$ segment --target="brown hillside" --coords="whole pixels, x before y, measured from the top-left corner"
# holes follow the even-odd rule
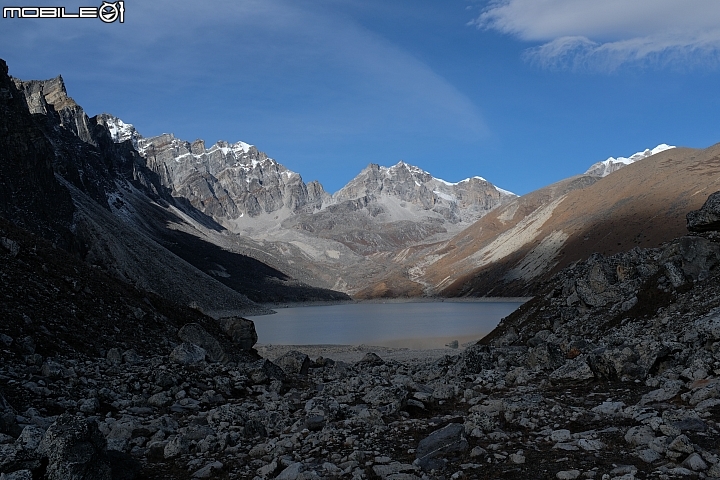
[[[682,148],[669,150],[632,164],[604,178],[583,175],[567,179],[521,197],[495,210],[444,244],[427,253],[435,261],[406,266],[405,273],[384,280],[384,288],[396,292],[409,291],[421,284],[426,295],[456,296],[510,296],[531,294],[534,286],[562,268],[595,252],[609,255],[636,247],[652,247],[686,233],[685,216],[688,211],[699,208],[710,194],[720,189],[720,144],[702,150]]]

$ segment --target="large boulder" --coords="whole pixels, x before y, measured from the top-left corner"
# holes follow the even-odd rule
[[[308,355],[294,350],[292,350],[287,352],[275,360],[274,363],[280,367],[286,374],[307,375],[311,363]]]
[[[424,470],[438,469],[443,467],[447,460],[447,456],[468,450],[470,446],[464,436],[465,427],[462,424],[452,423],[444,427],[435,431],[419,442],[416,452],[417,464]]]
[[[226,317],[224,318],[220,318],[219,321],[223,329],[238,347],[242,350],[249,351],[257,343],[258,338],[253,321],[240,317]]]
[[[47,467],[46,478],[50,480],[112,480],[112,473],[110,463],[107,458],[106,449],[106,441],[95,422],[72,416],[64,413],[48,429],[39,446],[38,453],[47,460]]]
[[[206,356],[206,350],[194,343],[184,342],[183,343],[174,348],[170,355],[170,360],[177,363],[188,365],[196,364],[204,360]]]
[[[205,351],[208,359],[212,362],[220,362],[225,360],[226,356],[224,351],[218,340],[209,333],[197,323],[190,323],[183,326],[178,332],[178,337],[185,342],[191,343],[202,347]]]
[[[687,229],[692,232],[699,232],[716,231],[720,230],[720,192],[715,192],[709,196],[705,203],[699,210],[691,211],[686,215]]]

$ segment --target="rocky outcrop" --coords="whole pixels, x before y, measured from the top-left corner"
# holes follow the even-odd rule
[[[720,192],[715,192],[710,196],[699,210],[689,212],[686,217],[688,230],[692,232],[697,232],[720,231]]]
[[[330,197],[318,182],[305,184],[300,175],[287,169],[253,146],[242,142],[231,144],[221,141],[207,149],[202,139],[191,142],[179,140],[170,133],[155,137],[138,139],[138,150],[147,160],[148,166],[160,176],[164,185],[171,189],[174,196],[185,198],[197,209],[221,222],[245,216],[255,217],[265,213],[271,213],[284,208],[291,212],[311,212],[319,208]]]

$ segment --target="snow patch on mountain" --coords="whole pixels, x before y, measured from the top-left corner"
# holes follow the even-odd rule
[[[138,150],[138,142],[142,137],[136,130],[134,126],[131,124],[123,122],[120,118],[107,114],[101,114],[98,118],[100,123],[105,124],[114,143],[121,143],[128,140],[131,140],[134,147]]]
[[[625,157],[610,157],[606,160],[594,164],[584,173],[586,174],[604,177],[621,168],[628,165],[666,150],[672,149],[677,147],[665,144],[661,144],[652,149],[648,149],[634,154],[627,158]]]

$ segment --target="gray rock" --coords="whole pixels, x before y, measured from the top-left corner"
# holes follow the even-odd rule
[[[21,470],[11,473],[0,473],[0,480],[33,480],[32,471],[28,470]]]
[[[300,473],[304,471],[304,465],[300,462],[294,462],[285,468],[276,478],[276,480],[297,480]]]
[[[226,333],[241,350],[249,351],[257,343],[258,338],[253,321],[240,317],[225,317],[219,319],[220,324]]]
[[[356,363],[362,364],[371,365],[381,365],[385,363],[375,352],[369,352],[364,355],[365,356]]]
[[[163,391],[153,395],[148,398],[147,403],[152,406],[160,408],[168,406],[172,404],[173,400],[168,392]]]
[[[720,192],[715,192],[709,196],[705,203],[699,210],[691,211],[686,215],[687,227],[688,231],[697,232],[716,231],[720,230]]]
[[[674,385],[654,390],[642,396],[639,405],[646,405],[650,403],[662,402],[670,399],[674,397],[679,393],[681,386],[677,385]]]
[[[20,436],[18,437],[17,442],[23,449],[32,451],[38,448],[45,434],[45,430],[37,426],[33,425],[27,425],[23,430]]]
[[[208,360],[215,362],[220,362],[226,360],[226,355],[222,347],[216,338],[211,335],[197,323],[190,323],[183,326],[178,332],[178,337],[185,342],[197,345],[205,350]]]
[[[18,243],[8,238],[4,237],[0,237],[0,247],[9,252],[12,257],[16,257],[19,253],[20,247]]]
[[[132,437],[132,433],[136,427],[135,423],[129,419],[124,419],[113,423],[106,437],[107,445],[108,450],[121,452],[126,450],[128,443]]]
[[[109,362],[114,365],[120,365],[122,362],[122,353],[120,349],[116,348],[112,348],[108,350],[106,357]]]
[[[305,375],[308,373],[311,361],[307,355],[297,351],[291,350],[274,360],[274,363],[280,367],[286,374]]]
[[[546,370],[556,370],[564,364],[565,359],[560,349],[557,345],[550,343],[542,343],[530,349],[527,356],[527,365],[530,367],[537,367]]]
[[[79,406],[79,410],[84,413],[90,415],[94,414],[100,407],[100,401],[96,398],[91,398],[89,399],[85,399],[81,400]]]
[[[629,429],[624,438],[627,443],[632,446],[647,446],[655,438],[655,434],[651,427],[645,425],[640,426],[636,426]]]
[[[170,360],[177,363],[188,365],[196,364],[205,360],[206,352],[202,347],[191,343],[183,342],[183,343],[174,348],[170,355]]]
[[[668,449],[677,452],[690,454],[694,452],[694,448],[691,441],[686,435],[682,434],[676,438],[668,445]]]
[[[371,405],[386,414],[394,413],[402,407],[408,395],[407,389],[401,385],[394,385],[390,386],[377,386],[372,389],[363,397],[363,401]]]
[[[643,449],[639,451],[638,450],[637,455],[639,459],[646,463],[652,463],[662,458],[661,454],[652,449]]]
[[[222,471],[224,464],[218,461],[214,461],[193,473],[192,478],[215,478],[218,473]]]
[[[594,378],[594,374],[587,362],[585,356],[580,356],[568,361],[562,366],[550,374],[550,381],[554,384],[567,384],[584,383]]]
[[[703,471],[708,469],[708,466],[702,458],[698,453],[692,453],[683,461],[682,465],[694,471]]]
[[[578,470],[569,470],[565,471],[561,471],[556,474],[556,478],[560,480],[572,480],[577,479],[580,475],[581,472]]]
[[[447,455],[459,452],[463,452],[469,449],[469,445],[467,441],[464,437],[464,427],[460,424],[452,423],[432,433],[427,437],[420,441],[416,450],[417,464],[424,470],[428,470],[441,467],[445,465]]]
[[[182,435],[177,435],[167,443],[164,449],[164,458],[168,459],[177,457],[184,454],[188,453],[189,449],[189,444],[186,438]]]
[[[48,480],[111,480],[112,476],[111,468],[105,453],[106,442],[99,430],[96,423],[65,414],[59,417],[48,429],[39,446],[38,452],[42,457],[46,458],[48,463],[46,475]]]

